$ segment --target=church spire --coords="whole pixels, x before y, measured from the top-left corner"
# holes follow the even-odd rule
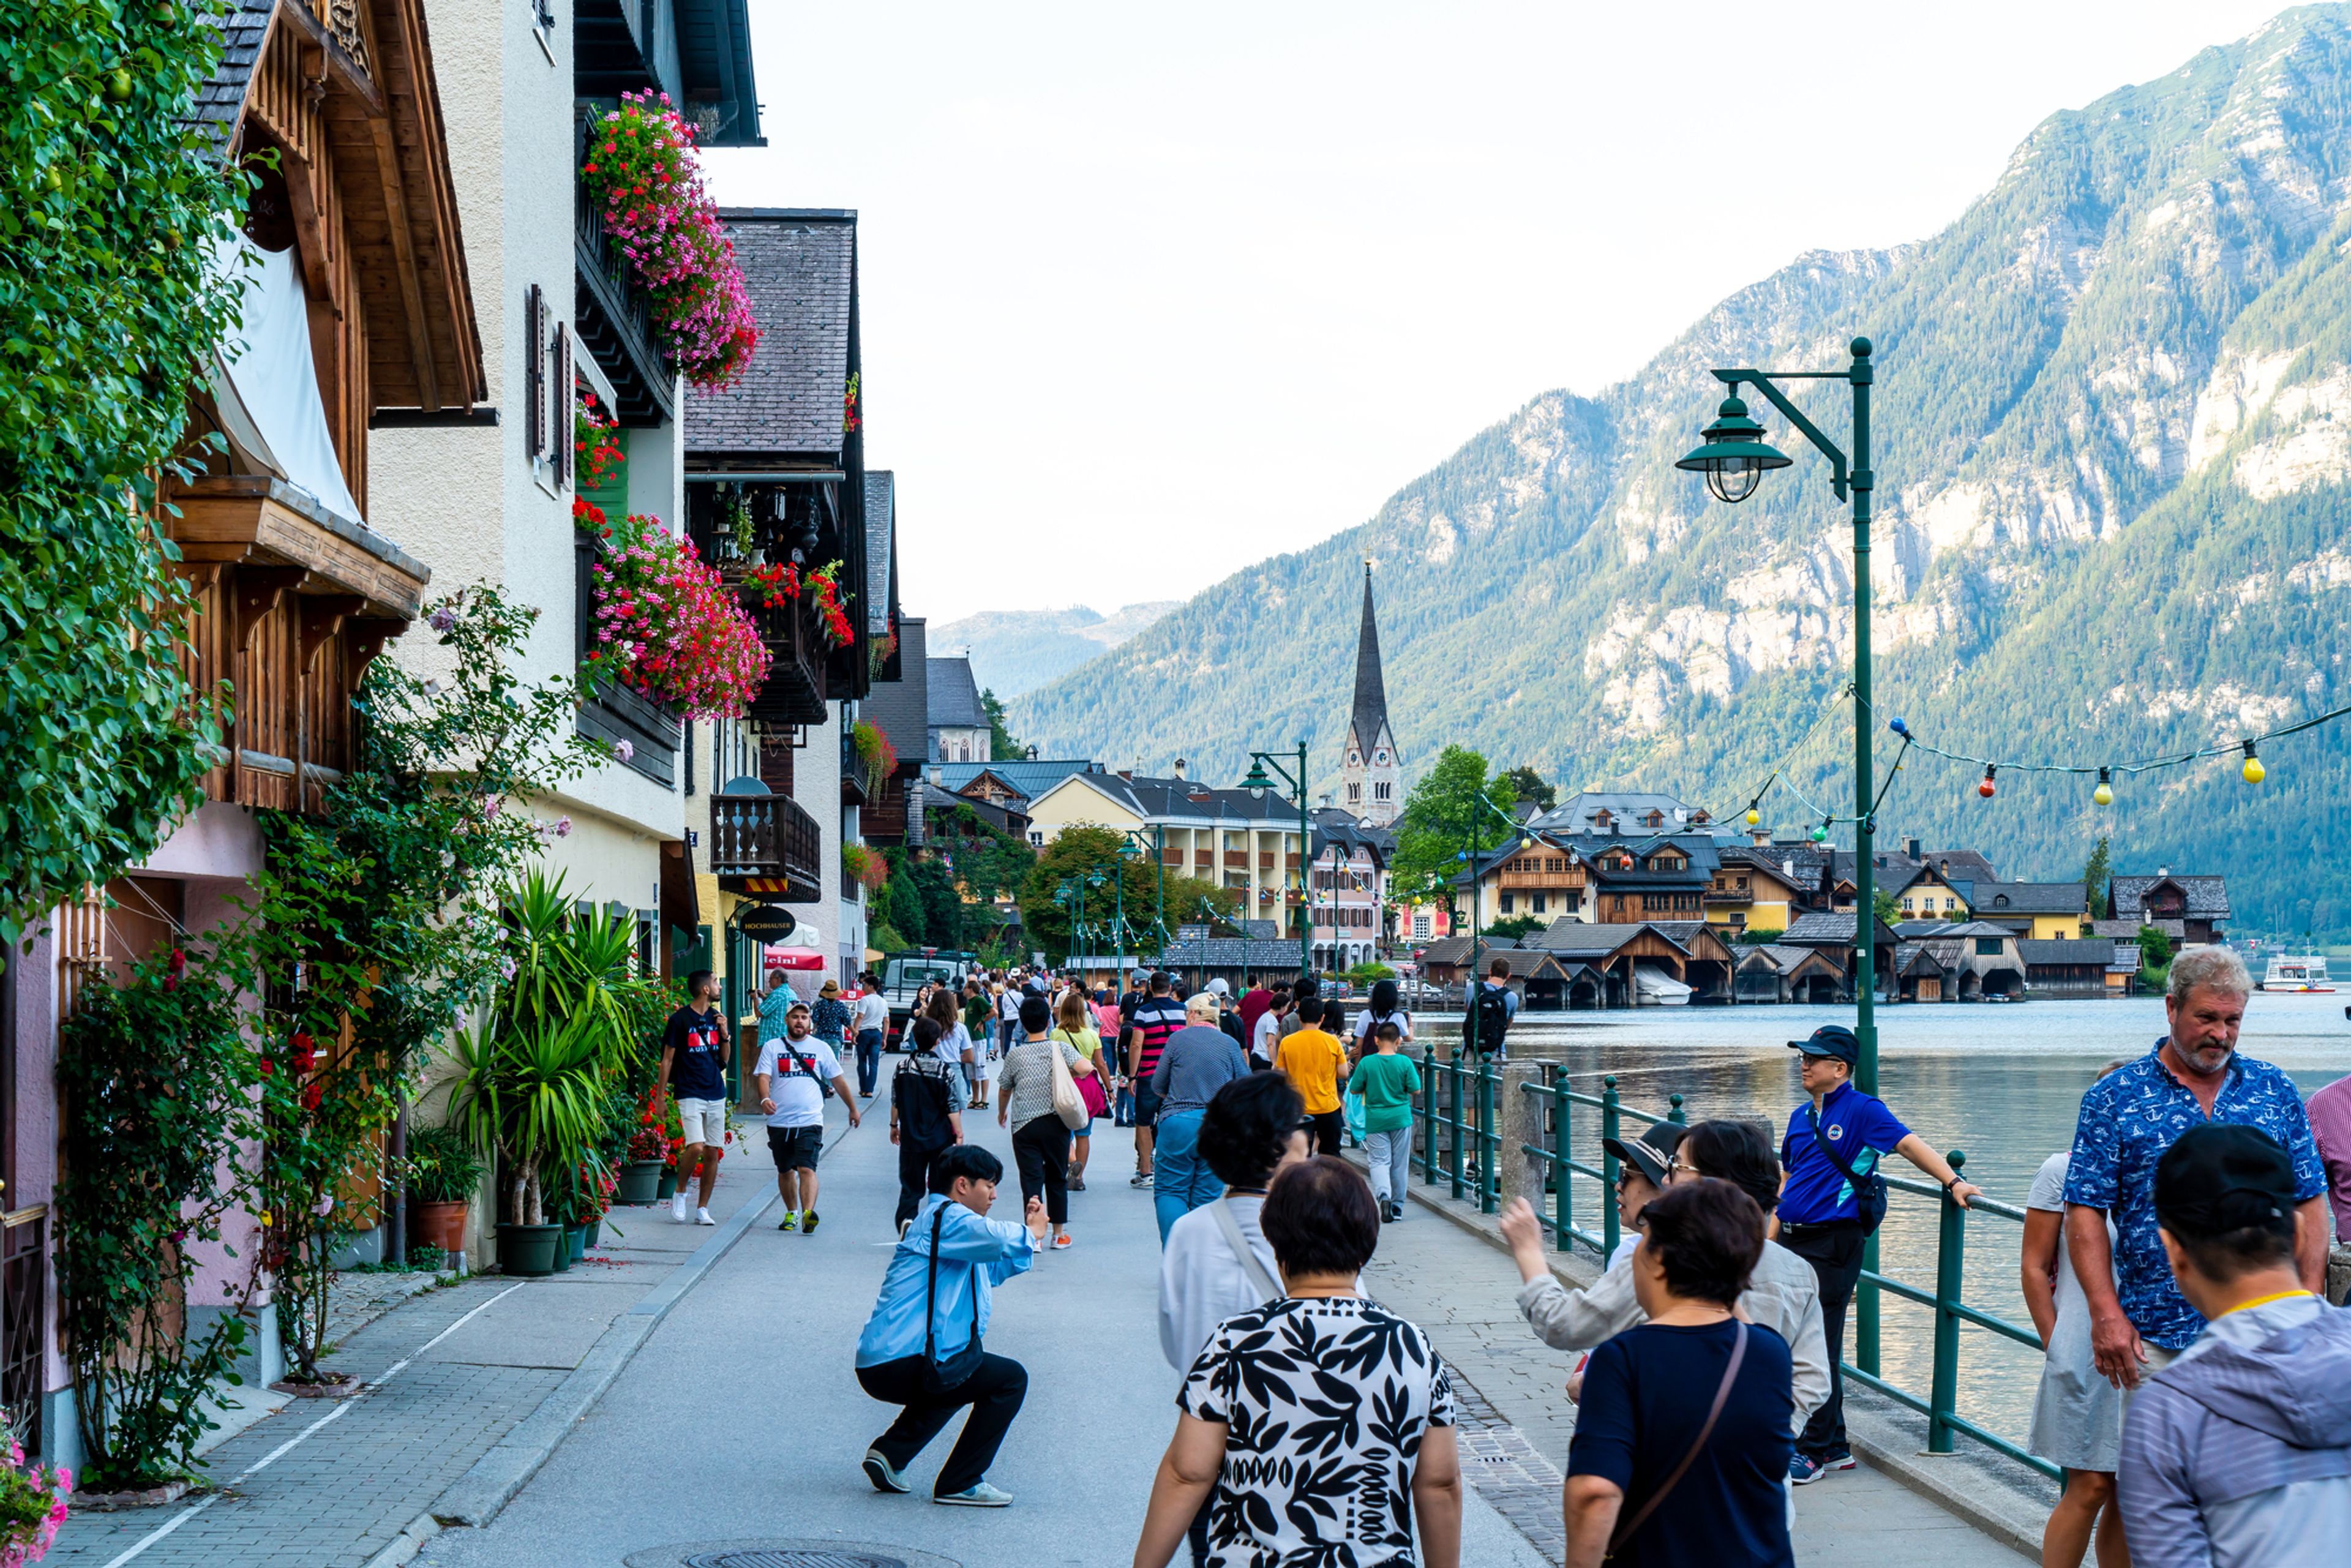
[[[1373,562],[1366,557],[1352,718],[1354,740],[1365,752],[1380,742],[1388,722],[1374,602],[1372,581]]]

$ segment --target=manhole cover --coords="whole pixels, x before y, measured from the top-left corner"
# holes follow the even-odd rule
[[[802,1549],[764,1550],[735,1550],[701,1553],[686,1558],[683,1568],[908,1568],[904,1559],[860,1551],[807,1550]]]

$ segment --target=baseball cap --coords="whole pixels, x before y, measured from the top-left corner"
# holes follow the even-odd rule
[[[1230,988],[1228,983],[1221,977],[1216,977],[1209,980],[1206,988],[1209,992],[1221,997],[1229,995]]]
[[[1852,1030],[1841,1025],[1825,1025],[1816,1030],[1807,1040],[1787,1041],[1788,1046],[1810,1057],[1834,1058],[1853,1066],[1857,1063],[1859,1052],[1858,1040]]]
[[[2217,1236],[2238,1230],[2265,1228],[2293,1218],[2296,1183],[2291,1156],[2275,1140],[2258,1128],[2223,1123],[2189,1127],[2159,1158],[2155,1173],[2154,1196],[2158,1223],[2184,1239]]]
[[[1663,1188],[1667,1183],[1671,1162],[1688,1128],[1679,1124],[1665,1122],[1651,1124],[1636,1140],[1627,1141],[1606,1137],[1602,1140],[1604,1150],[1623,1163],[1635,1168],[1654,1185]]]

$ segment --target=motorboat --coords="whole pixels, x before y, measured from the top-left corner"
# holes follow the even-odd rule
[[[2266,992],[2332,993],[2336,989],[2330,982],[2325,956],[2315,954],[2299,956],[2279,955],[2272,957],[2260,988]]]

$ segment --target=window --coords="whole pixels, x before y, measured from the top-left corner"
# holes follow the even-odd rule
[[[1514,914],[1514,894],[1505,892],[1500,894],[1500,913],[1506,916]]]
[[[1532,912],[1537,915],[1541,915],[1547,913],[1547,895],[1540,892],[1532,895]]]
[[[1947,913],[1952,912],[1956,909],[1957,902],[1954,897],[1947,897],[1942,900],[1942,910]]]
[[[1362,787],[1360,782],[1352,781],[1347,784],[1347,797],[1351,805],[1360,803],[1362,797]]]
[[[1040,848],[1045,845],[1045,836],[1041,831],[1031,830],[1028,837],[1032,847]]]
[[[1374,784],[1374,798],[1379,800],[1386,800],[1392,798],[1392,784],[1386,781],[1381,781]]]
[[[1416,939],[1428,939],[1431,935],[1431,916],[1426,914],[1416,914],[1413,918],[1413,934]]]
[[[2000,956],[2002,949],[2002,939],[1980,937],[1974,940],[1975,954],[1980,956]]]

